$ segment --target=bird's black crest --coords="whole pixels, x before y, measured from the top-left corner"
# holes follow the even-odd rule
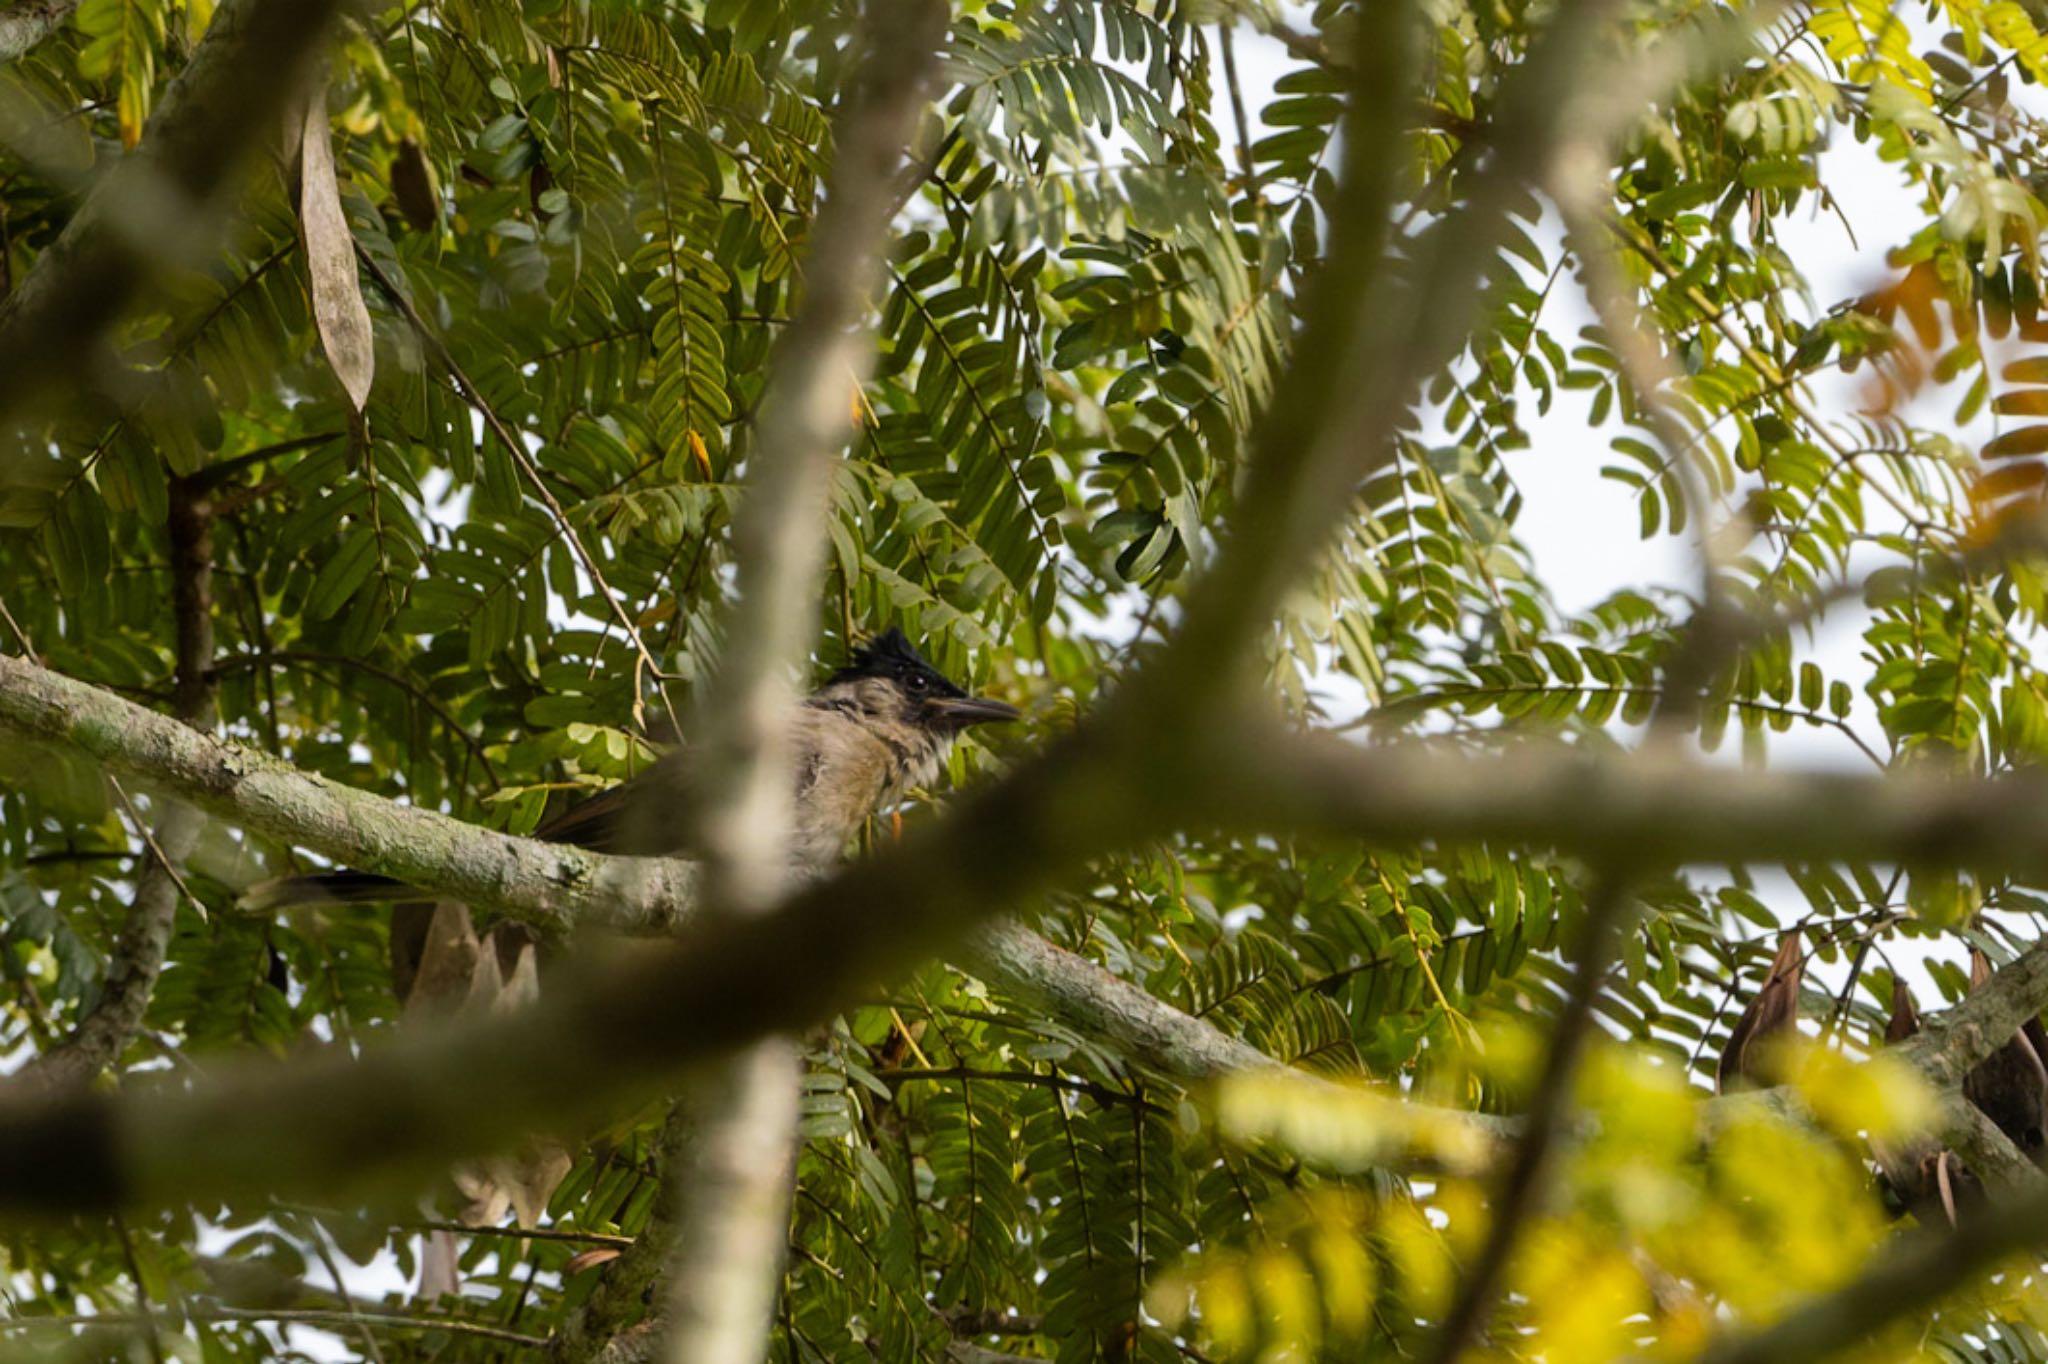
[[[893,626],[854,649],[848,664],[830,678],[827,685],[871,677],[888,677],[902,681],[914,674],[923,676],[930,694],[956,697],[966,695],[964,691],[941,673],[923,656],[898,627]]]

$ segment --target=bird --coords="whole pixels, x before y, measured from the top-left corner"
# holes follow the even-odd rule
[[[867,820],[899,803],[907,792],[935,781],[955,740],[970,727],[1021,719],[1019,709],[999,700],[971,695],[934,667],[894,625],[855,649],[848,661],[796,707],[789,720],[794,813],[789,852],[792,863],[813,871],[837,863]],[[534,837],[604,852],[649,856],[686,855],[695,849],[690,812],[708,794],[695,790],[687,748],[668,753],[640,775],[599,794],[537,827]],[[346,870],[282,878],[253,887],[240,901],[245,911],[260,912],[304,904],[377,902],[416,892],[394,878]]]
[[[934,667],[895,626],[855,648],[848,662],[801,702],[788,719],[794,809],[788,857],[801,876],[815,876],[841,860],[867,821],[936,778],[954,741],[970,727],[1022,718],[1016,706],[970,694]],[[538,994],[533,945],[522,924],[501,923],[478,935],[465,905],[432,897],[394,878],[350,869],[277,879],[252,888],[240,899],[243,909],[258,912],[322,903],[396,902],[390,927],[394,989],[406,1017],[521,1007]],[[534,830],[535,837],[605,852],[647,856],[685,855],[694,850],[692,811],[716,794],[697,790],[686,747],[667,754],[641,774],[567,810]],[[451,1173],[469,1204],[460,1216],[468,1225],[491,1225],[512,1209],[521,1226],[531,1226],[572,1164],[566,1150],[551,1138],[535,1136],[511,1153],[458,1165]],[[458,1290],[455,1238],[440,1229],[432,1234],[422,1255],[420,1296],[431,1299]]]

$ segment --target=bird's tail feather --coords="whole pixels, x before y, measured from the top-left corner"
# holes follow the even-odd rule
[[[417,897],[422,894],[398,879],[369,873],[344,870],[274,879],[254,885],[242,895],[238,903],[244,911],[257,912],[321,904],[344,904],[387,901]]]

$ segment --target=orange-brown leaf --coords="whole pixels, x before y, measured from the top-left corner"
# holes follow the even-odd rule
[[[2008,432],[1985,444],[1980,451],[1983,457],[1989,459],[2048,453],[2048,425],[2031,425]]]

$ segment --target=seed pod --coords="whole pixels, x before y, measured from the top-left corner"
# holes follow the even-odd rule
[[[1796,929],[1785,934],[1765,978],[1733,1028],[1717,1067],[1717,1091],[1726,1092],[1775,1082],[1775,1053],[1783,1042],[1796,1033],[1799,991],[1803,975],[1802,935]]]
[[[1919,1031],[1920,1021],[1909,992],[1902,978],[1895,975],[1893,983],[1891,1013],[1885,1032],[1885,1042],[1894,1045],[1914,1035]]]

